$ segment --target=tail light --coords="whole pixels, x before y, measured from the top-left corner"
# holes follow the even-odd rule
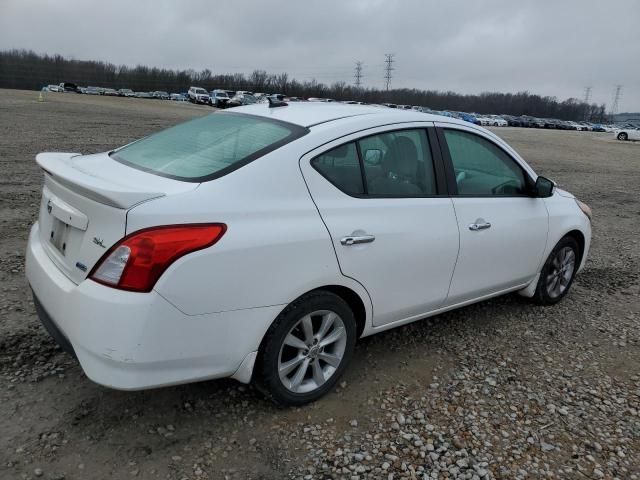
[[[109,249],[92,269],[88,277],[99,283],[118,289],[140,292],[150,292],[158,279],[171,264],[184,255],[212,246],[223,236],[226,230],[226,224],[188,224],[186,225],[173,225],[154,227],[137,231],[125,237]]]

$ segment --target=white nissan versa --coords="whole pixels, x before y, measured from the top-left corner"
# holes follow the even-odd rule
[[[42,153],[35,158],[45,174],[39,218],[31,230],[26,258],[26,271],[41,321],[53,337],[78,359],[90,380],[117,389],[134,390],[229,376],[243,382],[252,381],[278,404],[296,405],[315,400],[332,388],[348,363],[357,339],[438,313],[515,290],[541,304],[553,304],[565,296],[587,256],[591,238],[590,208],[536,173],[501,139],[484,129],[462,121],[413,111],[331,103],[288,104],[274,101],[214,113],[176,126],[102,154]]]

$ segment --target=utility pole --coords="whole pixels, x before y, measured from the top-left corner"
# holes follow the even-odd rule
[[[359,89],[361,86],[361,81],[363,76],[362,73],[363,62],[361,61],[356,61],[355,64],[354,83],[355,87]]]
[[[395,54],[391,53],[387,53],[389,54],[385,54],[385,72],[386,90],[389,91],[391,84],[392,74],[391,72],[396,69],[393,68],[394,58]]]
[[[584,90],[584,102],[586,106],[585,107],[584,119],[585,121],[589,120],[590,108],[590,103],[592,88],[591,86],[587,86]]]
[[[622,95],[622,85],[617,85],[614,92],[612,104],[610,111],[610,115],[612,122],[613,120],[613,116],[617,114],[618,113],[619,103],[620,99]]]

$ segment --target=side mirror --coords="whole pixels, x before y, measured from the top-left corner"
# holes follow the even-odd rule
[[[555,185],[554,182],[542,176],[538,176],[534,188],[534,196],[538,198],[547,198],[553,195],[553,189]]]
[[[376,166],[380,164],[382,159],[382,152],[377,149],[370,149],[365,152],[364,159],[365,163],[372,166]]]

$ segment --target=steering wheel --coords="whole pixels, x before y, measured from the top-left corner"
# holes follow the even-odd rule
[[[492,188],[491,191],[494,194],[504,193],[502,191],[505,187],[510,185],[516,187],[517,189],[517,181],[512,179],[510,179]]]

